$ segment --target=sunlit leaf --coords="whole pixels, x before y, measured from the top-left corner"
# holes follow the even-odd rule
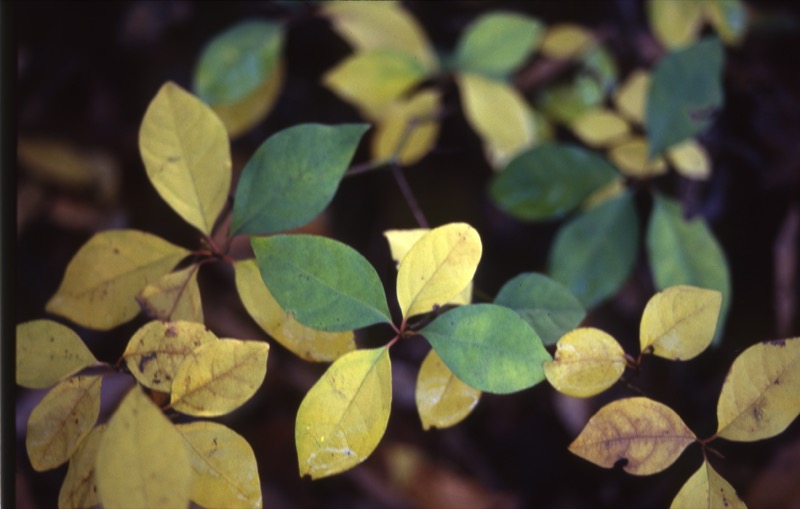
[[[27,388],[44,388],[49,387],[98,361],[76,333],[67,327],[51,320],[40,319],[16,325],[16,383]]]
[[[640,347],[642,352],[652,351],[653,355],[675,360],[688,360],[698,355],[706,349],[713,339],[723,295],[718,291],[689,286],[677,285],[658,293],[649,300],[642,315],[640,330]]]
[[[268,234],[299,227],[310,221],[330,203],[362,137],[368,126],[364,124],[346,124],[331,126],[316,124],[301,124],[283,130],[273,135],[262,143],[245,167],[237,185],[234,201],[231,234]]]
[[[740,499],[731,485],[714,470],[708,461],[704,461],[702,465],[686,482],[673,500],[670,509],[713,509],[722,507],[733,509],[746,509],[744,502]]]
[[[648,0],[646,4],[649,25],[659,42],[667,48],[676,48],[684,46],[696,40],[701,29],[706,1],[680,1]]]
[[[559,339],[553,361],[544,362],[544,372],[551,385],[560,392],[569,396],[584,398],[593,396],[606,390],[619,380],[625,369],[626,364],[625,353],[617,341],[610,335],[598,329],[592,328],[580,328],[567,333]]]
[[[295,435],[300,475],[310,475],[313,480],[348,470],[365,460],[379,443],[385,431],[389,418],[392,396],[392,384],[391,365],[388,348],[351,351],[335,361],[306,395],[299,408],[295,428]]]
[[[350,331],[377,323],[392,323],[382,284],[377,273],[370,263],[357,252],[345,244],[323,236],[299,235],[278,235],[265,238],[253,238],[251,241],[263,280],[282,309],[293,314],[300,323],[312,328],[334,332],[339,331]]]
[[[562,284],[542,274],[532,273],[523,273],[506,282],[495,297],[494,303],[513,309],[536,331],[545,345],[555,344],[561,336],[578,326],[585,316],[586,312],[578,299]]]
[[[172,388],[171,405],[176,411],[195,416],[217,416],[226,414],[236,409],[250,399],[263,382],[266,374],[269,344],[258,341],[243,341],[232,339],[225,339],[201,345],[178,366]]]
[[[237,291],[247,311],[261,328],[282,345],[305,360],[329,362],[356,348],[353,331],[331,333],[312,329],[301,324],[295,319],[293,314],[283,310],[269,291],[262,278],[256,260],[250,259],[235,262],[234,266]]]
[[[643,137],[639,136],[635,136],[611,148],[608,153],[609,159],[613,162],[624,176],[642,179],[654,177],[666,173],[667,169],[666,163],[660,156],[652,159],[648,159],[649,150],[647,140]]]
[[[55,468],[68,461],[95,424],[99,414],[102,376],[78,376],[66,380],[53,387],[32,411],[27,422],[26,447],[31,464],[35,470],[42,471]]]
[[[620,85],[613,97],[616,108],[619,112],[630,120],[639,125],[645,124],[645,117],[647,100],[651,79],[650,73],[642,69],[637,69],[630,74],[622,85]]]
[[[445,364],[460,380],[477,389],[487,392],[499,394],[517,392],[535,385],[545,379],[541,363],[551,358],[545,349],[537,333],[513,310],[493,304],[475,304],[452,309],[439,316],[420,331],[432,346]]]
[[[450,427],[460,422],[469,415],[479,401],[481,394],[479,390],[473,388],[459,380],[442,361],[433,349],[428,354],[423,361],[418,374],[415,395],[417,407],[423,427],[426,431],[432,427],[443,428]]]
[[[68,469],[59,493],[58,504],[59,509],[88,509],[99,505],[95,477],[95,463],[101,439],[106,428],[104,423],[93,428],[70,458]]]
[[[693,139],[690,139],[670,147],[667,152],[667,156],[677,172],[687,178],[701,180],[709,180],[711,173],[711,163],[709,157],[704,148]]]
[[[189,254],[188,250],[172,244],[154,235],[134,230],[114,230],[95,234],[74,256],[67,267],[62,281],[56,293],[47,303],[46,311],[68,318],[84,327],[107,330],[134,318],[141,309],[135,299],[136,294],[149,283],[156,280],[169,271],[183,258]]]
[[[636,475],[648,475],[657,473],[669,467],[696,438],[676,413],[670,408],[662,404],[644,397],[635,397],[613,401],[600,409],[588,422],[578,437],[569,446],[570,451],[583,458],[604,468],[610,468],[624,460],[623,468],[626,472]]]
[[[459,71],[472,72],[489,76],[503,77],[517,69],[528,57],[538,44],[543,32],[543,25],[537,20],[524,15],[515,13],[494,11],[480,16],[465,28],[456,48],[455,57],[455,66]]]
[[[630,128],[626,120],[616,113],[607,109],[599,108],[601,109],[592,110],[580,116],[573,122],[571,126],[576,136],[587,145],[594,147],[606,147],[611,145],[627,136],[630,132]]]
[[[104,508],[187,507],[190,500],[193,475],[189,454],[182,437],[161,411],[143,392],[139,387],[135,386],[122,400],[103,434],[97,454],[95,472],[98,494]]]
[[[377,125],[371,140],[372,158],[377,161],[381,161],[393,158],[400,164],[405,166],[414,164],[424,157],[434,146],[440,130],[440,122],[436,117],[439,111],[441,99],[439,92],[432,90],[424,90],[406,100],[402,99],[388,106]]]
[[[723,385],[717,408],[718,430],[717,435],[730,440],[741,441],[754,441],[769,438],[783,432],[800,413],[800,338],[791,338],[759,343],[750,347],[739,355],[732,365]]]
[[[198,421],[193,423],[176,425],[176,428],[185,441],[190,457],[193,476],[191,500],[200,506],[209,508],[220,507],[235,509],[260,509],[262,505],[262,495],[255,455],[252,449],[245,439],[226,426],[214,422]]]
[[[594,36],[584,28],[578,25],[564,23],[550,26],[546,32],[540,47],[541,54],[548,57],[556,59],[569,59],[574,58],[580,55],[595,44]]]
[[[239,102],[231,104],[219,104],[211,107],[225,126],[229,137],[233,139],[249,131],[266,117],[273,108],[279,97],[283,86],[285,75],[285,64],[279,61],[268,79],[261,84],[258,88]]]
[[[741,0],[706,0],[705,5],[706,16],[711,25],[713,26],[724,43],[730,45],[736,45],[741,43],[746,34],[748,26],[748,14],[746,6]]]
[[[482,245],[478,232],[466,223],[451,223],[431,230],[415,243],[401,261],[398,269],[397,284],[397,297],[404,318],[418,314],[425,313],[451,302],[470,282],[474,275],[482,253]]]
[[[136,296],[137,300],[146,314],[151,318],[167,321],[185,320],[202,323],[204,318],[199,286],[197,282],[198,263],[168,274],[148,285]]]

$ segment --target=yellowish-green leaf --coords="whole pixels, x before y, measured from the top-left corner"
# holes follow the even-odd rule
[[[186,414],[197,416],[217,416],[226,414],[236,409],[250,399],[261,385],[266,375],[269,347],[268,343],[257,341],[244,341],[232,339],[225,339],[202,345],[178,367],[173,386],[171,405],[174,409]]]
[[[204,316],[197,277],[199,264],[193,265],[166,275],[145,287],[137,296],[137,300],[144,311],[150,318],[167,321],[183,320],[204,323]]]
[[[668,49],[672,49],[687,45],[697,39],[702,25],[706,1],[696,1],[648,0],[646,5],[649,24],[656,38]]]
[[[642,352],[673,360],[688,360],[698,355],[708,347],[714,337],[722,301],[722,294],[718,291],[683,285],[670,287],[654,295],[647,304],[642,316],[640,327],[640,347]]]
[[[186,359],[195,355],[195,351],[202,345],[219,339],[201,323],[182,321],[171,322],[151,321],[136,331],[129,341],[122,357],[134,377],[143,385],[151,389],[167,393],[171,392],[174,380],[179,367]]]
[[[45,139],[33,139],[20,136],[17,141],[17,158],[35,177],[46,182],[69,188],[82,189],[91,185],[96,178],[96,172],[89,157],[68,143],[59,140]]]
[[[397,280],[397,297],[404,318],[430,311],[436,307],[450,303],[471,281],[474,275],[482,253],[482,245],[478,232],[466,223],[451,223],[431,230],[415,243],[399,264]]]
[[[182,218],[205,234],[210,234],[215,222],[227,199],[231,183],[231,161],[228,134],[222,122],[210,108],[197,98],[174,83],[168,81],[160,90],[147,109],[139,132],[139,147],[149,178],[160,195]]]
[[[746,33],[748,25],[748,13],[745,4],[740,0],[706,0],[705,10],[706,18],[715,29],[724,43],[731,45],[737,45],[741,43]]]
[[[348,353],[335,361],[306,395],[298,411],[295,427],[295,436],[300,476],[309,475],[314,479],[328,476],[348,470],[365,460],[374,450],[384,434],[389,418],[392,395],[391,364],[388,349],[384,348],[361,350]]]
[[[713,509],[717,508],[746,509],[744,502],[740,499],[731,485],[714,470],[708,461],[704,461],[702,465],[686,482],[673,500],[670,509]]]
[[[800,413],[800,338],[792,338],[759,343],[750,347],[738,356],[725,379],[720,396],[717,409],[718,429],[717,435],[730,440],[741,441],[753,441],[769,438],[783,432]]]
[[[640,136],[636,136],[611,148],[608,154],[609,158],[623,174],[629,177],[644,179],[645,178],[651,178],[666,173],[667,167],[664,161],[660,156],[651,161],[648,158],[648,144],[645,138]]]
[[[581,210],[589,210],[596,206],[601,204],[606,201],[616,198],[627,190],[627,187],[624,179],[620,175],[608,184],[600,188],[588,196],[581,204]]]
[[[551,385],[560,392],[569,396],[584,398],[593,396],[606,390],[619,380],[625,369],[626,364],[625,353],[619,344],[612,336],[601,330],[593,328],[578,328],[566,334],[559,339],[553,361],[545,361],[543,365],[545,375]]]
[[[187,424],[177,425],[176,428],[185,441],[191,460],[191,465],[194,472],[191,500],[202,507],[212,508],[216,507],[234,509],[259,509],[263,506],[261,488],[256,460],[253,450],[244,438],[225,426],[214,422],[200,421]]]
[[[630,128],[625,119],[611,110],[600,108],[588,112],[580,116],[571,126],[576,136],[587,145],[594,147],[607,147],[624,138],[629,134]]]
[[[327,332],[309,328],[297,322],[292,314],[283,310],[272,295],[262,279],[258,266],[254,259],[235,262],[234,266],[237,291],[247,311],[260,327],[282,345],[303,359],[314,361],[329,362],[356,348],[353,331],[343,332]]]
[[[239,102],[227,104],[216,104],[211,107],[223,123],[231,139],[236,138],[250,130],[265,118],[272,109],[278,98],[284,82],[285,71],[283,62],[279,61],[267,80],[250,94]]]
[[[47,303],[46,310],[67,318],[85,327],[102,330],[107,330],[130,320],[141,311],[134,297],[148,284],[155,281],[168,272],[182,259],[190,254],[188,250],[172,244],[154,235],[135,230],[113,230],[96,234],[77,252],[68,265],[63,279],[56,293]]]
[[[112,417],[101,439],[96,461],[95,472],[98,496],[105,509],[125,508],[186,508],[189,504],[192,487],[193,473],[189,455],[183,439],[173,425],[139,387],[135,386],[123,399]]]
[[[604,468],[610,468],[622,460],[624,470],[635,475],[648,475],[657,473],[670,466],[696,437],[672,409],[662,404],[644,397],[635,397],[615,401],[603,407],[591,418],[575,441],[569,446],[569,450],[579,456]]]
[[[526,103],[520,93],[508,84],[475,74],[462,73],[456,77],[461,94],[464,113],[469,123],[482,139],[487,158],[492,167],[499,168],[524,149],[535,143],[535,130],[533,120]]]
[[[27,425],[26,448],[33,468],[38,471],[43,471],[58,467],[70,458],[95,424],[99,414],[100,402],[101,376],[79,376],[65,380],[54,387],[31,412]]]
[[[595,44],[594,36],[583,27],[577,25],[565,23],[551,26],[546,32],[543,40],[540,46],[540,52],[545,56],[556,59],[570,59],[578,57]]]
[[[418,374],[415,396],[416,402],[423,428],[428,431],[431,427],[444,428],[450,427],[460,422],[470,414],[480,399],[481,391],[473,388],[458,379],[444,363],[434,350],[430,350],[428,354],[423,361]]]
[[[59,509],[88,509],[99,505],[99,499],[97,493],[95,475],[95,464],[100,442],[107,425],[103,424],[93,428],[72,456],[70,460],[68,469],[59,493],[58,504]]]
[[[667,151],[667,157],[675,168],[677,172],[687,178],[699,180],[709,180],[711,173],[711,163],[708,155],[704,148],[694,139],[689,139],[671,147]]]
[[[27,322],[17,325],[16,332],[16,383],[27,388],[47,388],[93,364],[98,361],[74,331],[63,325],[50,320],[42,319]]]
[[[650,73],[642,69],[637,69],[630,74],[626,80],[617,90],[613,97],[615,105],[619,112],[630,120],[639,125],[643,125],[645,120],[646,104],[651,80]]]
[[[440,93],[432,90],[425,90],[406,100],[401,99],[390,105],[377,125],[371,144],[373,159],[379,161],[394,158],[400,164],[405,166],[414,164],[427,154],[434,146],[440,129],[440,123],[436,117],[440,107]]]

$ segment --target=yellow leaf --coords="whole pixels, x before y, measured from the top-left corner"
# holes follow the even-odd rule
[[[545,56],[556,59],[572,59],[582,54],[595,44],[594,36],[581,26],[565,23],[551,26],[546,32],[540,47],[540,52]]]
[[[182,218],[208,236],[227,199],[231,183],[231,161],[228,135],[223,123],[211,109],[197,98],[172,82],[166,82],[148,107],[142,122],[139,134],[139,148],[149,178],[160,195]]]
[[[199,265],[194,264],[186,268],[163,276],[156,281],[146,286],[137,296],[137,300],[145,312],[150,318],[168,321],[183,320],[202,323],[204,318],[199,288],[197,281]]]
[[[34,139],[19,137],[17,143],[17,158],[35,177],[49,183],[53,183],[60,186],[80,189],[88,187],[95,181],[97,175],[89,157],[69,144],[63,141],[46,139]]]
[[[744,502],[740,499],[731,485],[716,472],[708,462],[704,461],[702,465],[686,482],[673,500],[670,509],[713,509],[717,508],[746,509]]]
[[[594,147],[606,147],[615,143],[629,134],[630,128],[625,119],[612,111],[602,108],[588,111],[580,116],[571,126],[576,136],[587,145]]]
[[[647,98],[651,80],[650,73],[641,69],[637,69],[630,74],[626,80],[617,90],[613,97],[615,105],[619,112],[632,121],[639,125],[643,125],[645,120]]]
[[[389,106],[383,116],[377,124],[371,143],[373,159],[379,161],[395,158],[398,163],[405,166],[411,165],[419,161],[433,148],[439,133],[440,123],[436,118],[440,105],[440,95],[437,91],[425,90],[406,100],[401,99]]]
[[[283,85],[285,73],[283,62],[278,61],[274,70],[267,79],[249,95],[240,101],[228,104],[216,104],[211,107],[224,125],[230,138],[236,138],[250,130],[265,118],[272,109],[279,96]]]
[[[97,495],[95,476],[95,463],[100,442],[107,425],[103,424],[93,428],[72,456],[70,460],[68,469],[59,493],[58,505],[59,509],[88,509],[99,505],[99,499]]]
[[[99,415],[100,402],[101,376],[78,376],[66,380],[53,387],[31,413],[27,423],[26,448],[33,468],[38,471],[48,470],[59,466],[68,460],[91,430]]]
[[[287,349],[306,360],[328,362],[332,361],[344,354],[356,348],[353,331],[335,333],[316,330],[305,326],[296,321],[293,315],[283,310],[266,287],[255,259],[236,261],[234,266],[237,291],[247,311],[261,328]]]
[[[745,4],[740,0],[707,0],[705,3],[706,11],[705,9],[706,18],[715,29],[724,43],[731,45],[737,45],[742,42],[746,34],[748,23],[748,14]]]
[[[535,126],[526,102],[520,93],[508,84],[475,74],[461,73],[456,78],[461,92],[464,114],[472,127],[482,139],[487,159],[493,168],[500,168],[517,154],[535,142]]]
[[[703,147],[694,139],[690,139],[673,146],[667,150],[667,156],[675,168],[677,172],[687,178],[701,180],[709,180],[711,173],[711,163],[708,155]]]
[[[722,294],[718,291],[683,285],[678,285],[666,289],[654,295],[647,304],[642,316],[640,327],[640,352],[647,353],[652,349],[653,355],[673,360],[688,360],[698,355],[706,349],[713,339],[721,307]]]
[[[369,51],[379,49],[388,49],[405,53],[417,60],[428,73],[435,72],[438,66],[436,57],[422,29],[416,21],[402,6],[401,2],[387,1],[379,2],[326,2],[320,5],[322,12],[331,20],[334,30],[358,51]]]
[[[191,500],[202,507],[222,507],[232,509],[258,509],[262,507],[262,496],[257,464],[253,450],[244,438],[225,426],[214,422],[199,421],[188,424],[176,425],[177,429],[185,441],[194,473]]]
[[[615,339],[603,331],[593,328],[579,328],[567,333],[558,340],[557,347],[553,361],[545,361],[543,365],[545,375],[551,385],[560,392],[567,395],[580,398],[591,397],[604,391],[613,385],[623,374],[626,364],[624,351]]]
[[[635,397],[615,401],[603,407],[591,418],[575,441],[568,447],[571,452],[602,467],[611,468],[619,461],[625,460],[623,470],[635,475],[648,475],[660,472],[670,466],[696,437],[686,426],[678,415],[669,407],[644,397]]]
[[[123,399],[112,417],[101,439],[96,461],[95,474],[99,498],[104,509],[127,508],[184,508],[189,505],[193,474],[189,455],[182,437],[171,423],[139,387],[135,386]]]
[[[415,396],[416,402],[423,428],[428,431],[431,427],[444,428],[450,427],[460,422],[470,414],[480,399],[481,391],[468,386],[456,377],[442,361],[433,349],[428,354],[423,361],[418,375]]]
[[[754,441],[771,437],[783,432],[800,413],[800,338],[791,338],[755,344],[739,355],[732,365],[723,385],[717,409],[718,427],[717,435],[730,440],[741,441]]]
[[[682,1],[648,0],[646,5],[649,23],[656,38],[668,49],[672,49],[687,45],[697,39],[703,20],[705,1]]]
[[[107,330],[130,320],[141,311],[135,297],[145,286],[168,272],[182,259],[190,254],[188,250],[172,244],[154,235],[135,230],[113,230],[96,234],[77,252],[68,265],[63,279],[56,293],[47,304],[46,311],[68,318],[85,327],[101,330]]]
[[[667,168],[663,159],[659,157],[649,162],[647,158],[648,150],[648,142],[642,137],[636,136],[611,148],[609,152],[609,158],[624,175],[635,178],[650,178],[666,173]]]
[[[415,243],[400,263],[397,279],[397,296],[404,319],[416,314],[429,312],[437,306],[441,306],[451,302],[472,280],[482,253],[482,245],[478,232],[466,223],[452,223],[431,230]]]
[[[218,416],[231,412],[250,399],[262,383],[266,374],[269,344],[258,341],[243,341],[232,339],[224,339],[202,345],[179,366],[173,384],[171,406],[176,410],[189,415],[198,416]]]
[[[78,335],[67,327],[51,320],[40,319],[27,322],[17,325],[16,332],[16,383],[27,388],[47,388],[93,364],[98,361]]]
[[[196,351],[201,345],[218,341],[217,337],[202,324],[184,321],[169,322],[151,321],[137,330],[131,338],[122,356],[134,377],[144,386],[154,390],[167,393],[171,392],[174,380],[179,367],[187,358],[196,355]]]
[[[335,361],[305,396],[298,411],[295,428],[295,436],[300,476],[309,475],[314,479],[328,476],[348,470],[365,460],[373,451],[381,440],[388,422],[392,397],[391,361],[386,347],[374,349],[358,350],[346,354]]]
[[[618,196],[629,189],[628,188],[624,180],[620,175],[608,184],[598,189],[592,193],[585,199],[581,202],[580,209],[583,210],[589,210],[602,203]]]

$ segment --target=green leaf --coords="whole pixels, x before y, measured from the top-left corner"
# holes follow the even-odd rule
[[[576,146],[561,144],[548,144],[538,146],[515,157],[504,170],[494,177],[489,189],[491,197],[500,208],[513,216],[523,220],[533,221],[559,216],[575,208],[592,193],[612,181],[618,176],[618,172],[602,157]]]
[[[703,219],[699,218],[688,221],[684,218],[680,205],[676,201],[660,195],[656,195],[647,233],[647,250],[657,289],[662,290],[674,285],[688,285],[721,291],[723,297],[719,320],[714,342],[718,342],[723,332],[731,297],[731,277],[724,253]]]
[[[337,241],[320,236],[304,235],[277,235],[265,238],[255,238],[251,240],[262,277],[271,293],[284,310],[295,315],[296,320],[309,327],[329,331],[349,331],[377,323],[392,323],[383,287],[378,274],[366,259],[350,247]]]
[[[509,280],[500,290],[493,303],[513,309],[536,331],[545,345],[555,344],[561,336],[578,326],[586,315],[585,309],[577,298],[562,284],[542,274],[532,273],[523,273]]]
[[[649,158],[657,155],[673,145],[692,137],[703,131],[711,124],[713,112],[723,104],[722,74],[724,58],[723,46],[717,38],[706,38],[684,49],[668,53],[657,63],[652,75],[652,80],[648,95],[646,115],[646,130],[650,143]]]
[[[536,332],[515,312],[508,308],[492,304],[476,304],[451,309],[438,317],[420,331],[450,370],[462,381],[475,388],[486,392],[502,394],[516,392],[533,386],[545,379],[541,362],[551,359]]]
[[[475,20],[465,29],[456,49],[455,64],[458,70],[483,74],[492,77],[504,77],[518,68],[529,56],[541,39],[544,27],[539,21],[520,14],[496,11],[484,15]]]
[[[619,196],[604,202],[586,211],[563,226],[559,231],[550,252],[549,263],[551,276],[568,287],[577,298],[588,308],[594,306],[616,292],[631,272],[636,258],[638,246],[638,220],[631,193],[625,192]]]
[[[44,388],[49,387],[98,361],[76,333],[67,327],[56,322],[42,319],[30,321],[17,325],[16,332],[16,383],[27,388]]]
[[[370,127],[365,124],[347,124],[332,126],[313,124],[303,124],[280,131],[265,141],[245,166],[236,189],[231,230],[231,236],[239,234],[269,234],[302,226],[319,214],[332,200],[342,176],[347,168],[364,133]]]

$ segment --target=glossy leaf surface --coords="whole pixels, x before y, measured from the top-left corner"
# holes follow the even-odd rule
[[[79,336],[71,329],[55,321],[40,319],[19,324],[16,328],[16,383],[26,388],[44,388],[49,387],[95,363],[97,360]]]
[[[165,275],[143,288],[136,298],[146,314],[152,318],[167,321],[185,320],[194,322],[203,323],[204,318],[199,286],[197,282],[198,263],[182,269]]]
[[[579,328],[567,333],[559,339],[553,361],[544,363],[544,372],[551,385],[560,392],[569,396],[584,398],[596,395],[606,390],[619,380],[623,373],[626,365],[625,354],[618,342],[610,335],[598,329],[592,328]]]
[[[460,71],[471,72],[497,77],[503,77],[517,69],[528,57],[538,44],[543,32],[543,25],[537,20],[520,14],[509,12],[490,12],[479,17],[465,28],[456,48],[455,65]]]
[[[427,430],[432,427],[441,428],[450,427],[460,422],[470,414],[477,404],[481,395],[480,391],[471,387],[458,379],[444,363],[434,350],[430,350],[423,361],[418,374],[415,392],[415,398],[423,429]]]

